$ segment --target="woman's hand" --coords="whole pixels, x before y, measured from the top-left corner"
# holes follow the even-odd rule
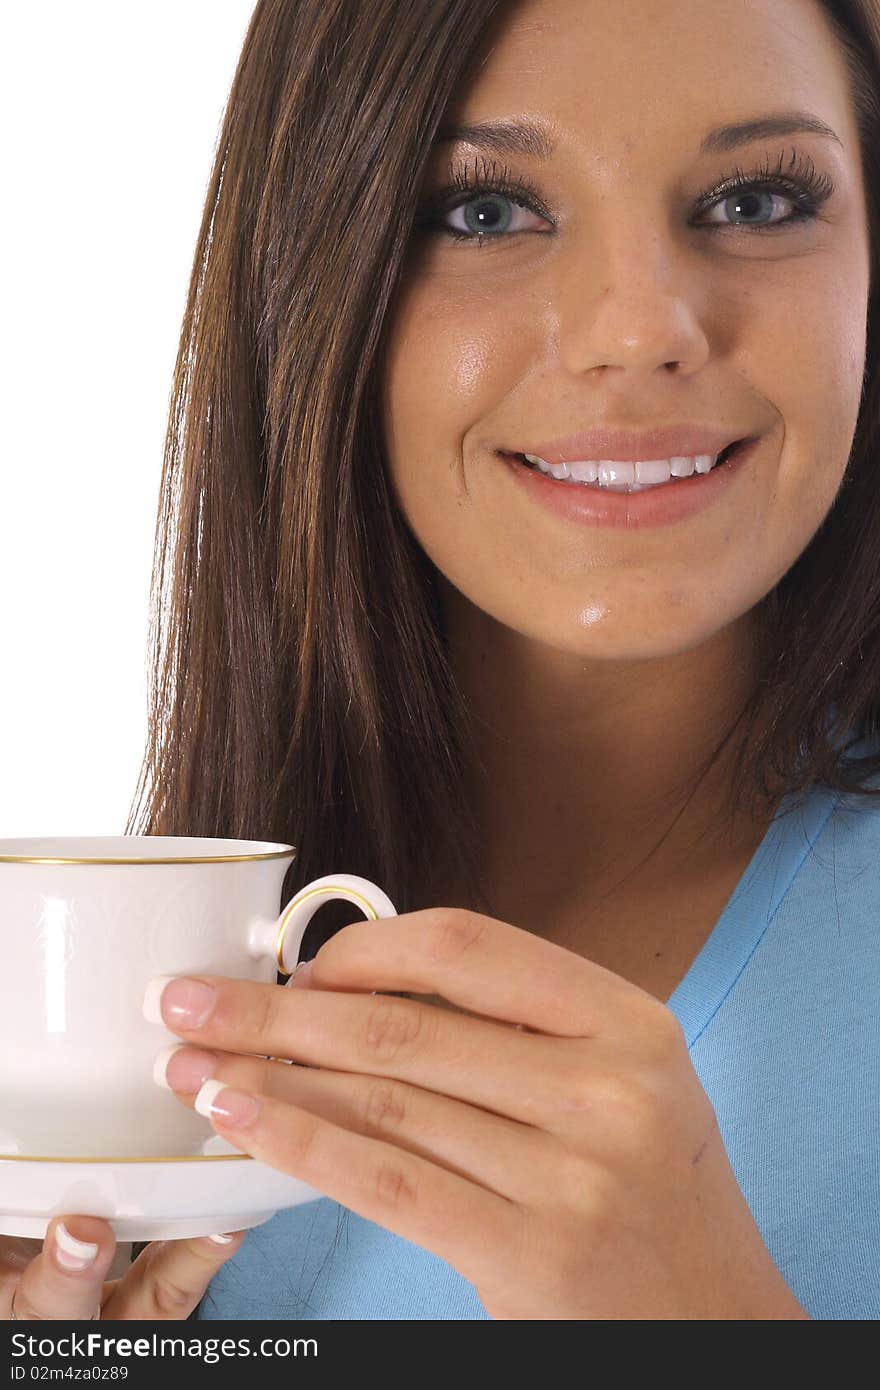
[[[341,1204],[441,1257],[473,1283],[490,1317],[506,1319],[765,1319],[806,1317],[773,1263],[731,1168],[710,1102],[692,1066],[682,1030],[669,1008],[618,975],[520,928],[464,909],[436,908],[341,929],[294,980],[295,988],[213,977],[173,981],[162,990],[160,1009],[168,1027],[192,1045],[166,1054],[166,1081],[184,1102],[208,1112],[217,1133],[261,1161],[310,1183]],[[370,991],[408,991],[454,1005],[376,996]]]
[[[119,1279],[106,1279],[117,1249],[112,1229],[108,1222],[94,1217],[66,1216],[52,1219],[41,1248],[39,1241],[0,1236],[0,1320],[136,1320],[185,1320],[197,1306],[214,1274],[240,1246],[243,1232],[227,1236],[156,1242],[147,1246]]]

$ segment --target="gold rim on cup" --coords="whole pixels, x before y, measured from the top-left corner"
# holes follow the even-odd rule
[[[65,864],[171,864],[218,863],[269,860],[294,856],[297,848],[290,846],[280,850],[263,853],[232,855],[173,857],[94,857],[87,856],[71,857],[0,855],[0,863]],[[30,837],[35,839],[52,837]],[[178,837],[182,838],[201,838],[199,837]]]

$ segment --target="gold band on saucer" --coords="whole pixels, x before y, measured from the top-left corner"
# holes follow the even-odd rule
[[[253,1161],[252,1155],[244,1153],[220,1154],[196,1154],[177,1156],[158,1155],[146,1156],[81,1156],[71,1155],[57,1156],[6,1154],[0,1153],[0,1163],[13,1162],[67,1163],[71,1164],[86,1163],[119,1164],[150,1163],[209,1162],[217,1161],[244,1160]]]
[[[354,900],[369,920],[378,920],[378,915],[367,900],[355,890],[341,885],[325,884],[320,887],[297,895],[288,905],[280,921],[276,944],[276,959],[279,972],[288,976],[292,973],[285,970],[283,962],[283,947],[291,916],[294,909],[309,899],[316,896],[326,897],[329,902],[334,894],[348,901]]]

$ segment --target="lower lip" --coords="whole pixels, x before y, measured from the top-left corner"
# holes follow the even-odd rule
[[[702,510],[721,498],[760,441],[755,437],[739,445],[725,462],[716,466],[707,474],[697,474],[636,493],[611,492],[605,489],[556,481],[537,470],[532,470],[517,457],[509,454],[500,455],[533,498],[561,516],[571,521],[631,529],[679,522]]]

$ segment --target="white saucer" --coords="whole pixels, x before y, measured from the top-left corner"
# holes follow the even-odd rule
[[[321,1198],[323,1194],[299,1180],[228,1148],[227,1152],[179,1158],[101,1159],[0,1158],[0,1234],[42,1239],[53,1215],[93,1215],[108,1220],[119,1242],[172,1238],[176,1239],[246,1229],[264,1223],[282,1209]]]

